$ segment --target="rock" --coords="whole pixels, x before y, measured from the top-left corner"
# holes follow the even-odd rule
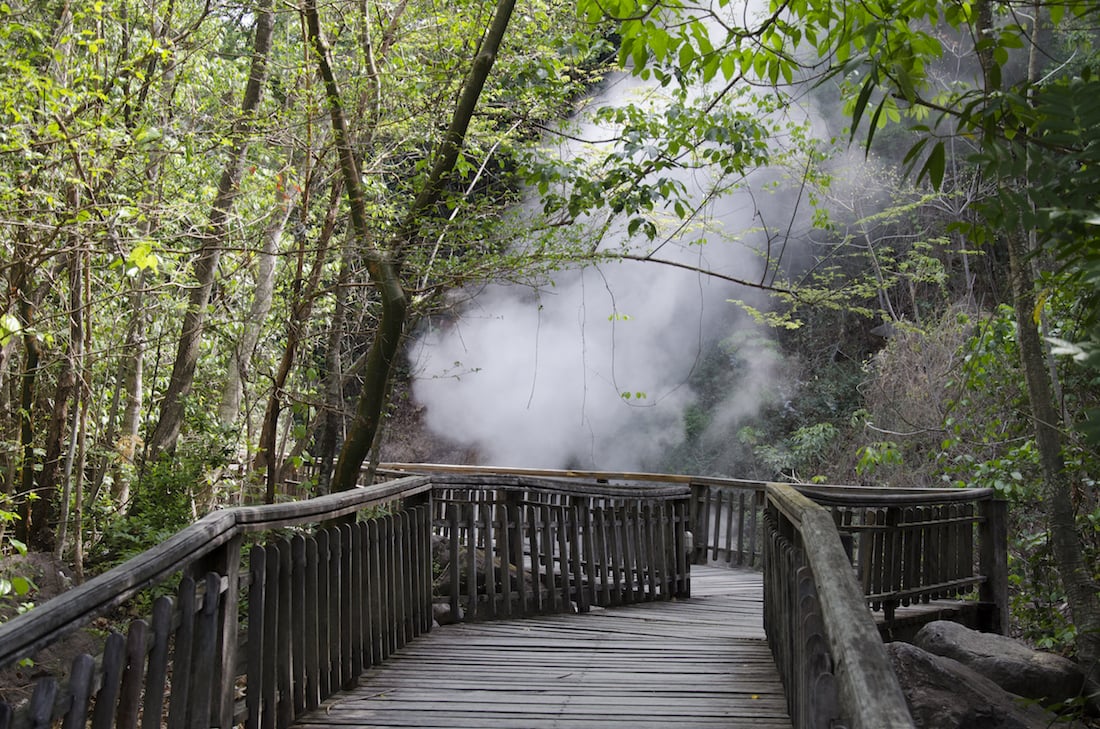
[[[887,644],[886,648],[905,695],[913,720],[918,729],[1048,729],[1058,719],[1034,703],[1029,704],[953,659],[935,655],[913,645],[895,642]],[[1077,724],[1058,724],[1059,727],[1081,727]]]
[[[915,636],[914,643],[928,652],[956,660],[991,680],[1010,693],[1037,700],[1047,706],[1080,696],[1085,675],[1075,663],[1061,656],[1034,650],[1013,639],[996,634],[981,633],[951,621],[935,621],[924,626]]]
[[[433,619],[436,624],[441,626],[461,622],[463,618],[463,610],[459,607],[457,616],[452,613],[449,602],[434,602],[432,606]]]

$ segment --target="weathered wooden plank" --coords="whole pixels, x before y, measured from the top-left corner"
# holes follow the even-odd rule
[[[101,685],[96,697],[96,704],[92,719],[92,729],[108,729],[113,725],[115,711],[117,707],[125,661],[125,638],[118,632],[112,631],[105,642],[103,654]]]
[[[569,524],[569,537],[570,567],[573,599],[579,612],[586,612],[590,609],[591,603],[589,592],[589,583],[586,572],[585,562],[590,560],[583,551],[585,528],[585,518],[587,514],[587,503],[582,507],[578,500],[574,500],[565,513]]]
[[[293,593],[293,562],[290,541],[282,537],[273,547],[276,552],[272,555],[278,562],[277,589],[275,593],[276,611],[276,642],[273,647],[273,655],[276,665],[275,682],[277,693],[277,701],[275,706],[277,726],[281,728],[289,725],[294,715],[293,672],[291,644]]]
[[[305,663],[306,609],[306,551],[305,538],[300,534],[295,534],[290,541],[290,633],[289,638],[293,708],[295,715],[302,713],[306,706],[306,667]]]
[[[140,713],[143,684],[145,676],[145,667],[148,624],[143,620],[138,619],[131,622],[126,639],[125,661],[115,726],[119,729],[135,729],[138,723]]]
[[[553,507],[552,512],[556,527],[557,563],[558,567],[557,571],[560,576],[558,584],[560,591],[560,607],[562,611],[569,612],[571,602],[573,574],[571,567],[572,562],[570,552],[568,510],[562,505],[558,504]]]
[[[170,597],[162,596],[154,602],[152,620],[152,644],[148,660],[148,671],[145,684],[145,692],[141,725],[143,729],[159,729],[162,721],[162,714],[168,669],[169,643],[174,603]]]
[[[383,633],[383,660],[392,655],[398,649],[398,632],[397,625],[400,617],[396,612],[395,592],[396,572],[393,521],[389,515],[379,518],[379,538],[381,601]]]
[[[506,503],[506,510],[507,518],[513,525],[510,536],[512,562],[515,574],[517,615],[521,616],[527,614],[532,610],[527,592],[527,581],[529,572],[525,568],[525,564],[523,548],[526,526],[523,519],[528,511],[515,499],[510,497]]]
[[[430,504],[424,504],[416,508],[417,534],[416,540],[419,570],[418,610],[419,620],[417,636],[430,631],[433,623],[432,604],[432,539],[430,509]]]
[[[90,655],[83,654],[74,658],[71,667],[68,690],[70,695],[70,701],[68,709],[62,722],[62,729],[83,729],[85,725],[92,691],[92,684],[94,679],[95,661]]]
[[[382,662],[384,637],[382,602],[383,600],[379,524],[378,519],[371,519],[367,524],[368,573],[367,583],[369,610],[371,665],[376,665]],[[456,529],[451,529],[451,540],[453,546]],[[454,592],[452,592],[452,605],[455,599]]]
[[[466,612],[468,619],[476,619],[478,615],[478,580],[476,511],[474,502],[463,504],[464,514],[463,524],[466,532],[466,559],[465,563],[467,592],[466,597]]]
[[[327,528],[329,540],[328,581],[328,651],[330,671],[330,691],[336,692],[343,686],[346,679],[343,673],[343,643],[341,634],[343,599],[341,592],[343,584],[342,574],[343,552],[344,548],[342,534],[339,528]]]
[[[748,510],[748,541],[751,558],[747,563],[753,567],[760,567],[763,558],[758,533],[760,509],[762,502],[762,492],[755,490],[749,500],[750,502]]]
[[[50,676],[46,676],[36,682],[28,707],[27,716],[30,729],[46,729],[52,726],[54,705],[59,689],[57,680]]]
[[[179,625],[175,634],[172,667],[172,676],[168,723],[169,729],[182,729],[186,726],[190,696],[190,682],[193,646],[195,634],[195,581],[190,577],[186,576],[181,579],[177,595]]]
[[[247,678],[247,691],[245,697],[247,712],[246,729],[259,729],[262,706],[264,675],[264,648],[266,608],[266,551],[264,546],[252,546],[249,555],[249,570],[250,578],[248,602],[249,616],[248,621],[246,670]]]
[[[676,602],[651,602],[577,615],[555,614],[521,620],[447,625],[413,641],[383,665],[370,667],[355,691],[343,693],[297,720],[300,729],[328,727],[417,727],[424,728],[573,727],[611,729],[678,726],[771,729],[790,729],[782,691],[761,625],[762,584],[759,574],[696,567],[702,597]],[[573,508],[544,505],[553,515],[552,543],[560,548],[559,531],[568,531],[569,523],[560,523],[561,513]]]
[[[279,698],[278,671],[279,617],[280,562],[277,546],[269,544],[264,547],[265,587],[263,627],[263,661],[260,668],[262,675],[260,692],[261,696],[260,725],[261,729],[274,729],[277,725],[277,709]]]
[[[341,653],[340,669],[341,677],[341,688],[348,688],[358,676],[354,671],[354,655],[359,648],[351,640],[353,633],[354,607],[357,597],[352,591],[352,579],[354,546],[352,540],[352,528],[350,524],[343,524],[338,527],[341,542],[339,587],[340,603],[340,619],[338,623],[340,633],[339,642]]]
[[[318,548],[316,539],[311,535],[304,538],[304,560],[302,581],[304,585],[303,608],[304,627],[303,631],[304,693],[305,709],[315,709],[320,703],[320,668],[318,626],[319,619],[318,594]]]
[[[604,605],[610,605],[612,600],[611,593],[611,567],[608,539],[608,526],[607,521],[609,512],[606,501],[602,500],[593,513],[593,538],[595,550],[594,554],[597,570],[596,598],[594,602]]]
[[[317,554],[316,577],[316,596],[318,671],[318,695],[322,701],[333,693],[333,679],[331,673],[331,658],[329,633],[330,623],[330,595],[329,578],[330,572],[329,563],[331,559],[330,546],[330,530],[322,529],[315,534]]]
[[[355,678],[361,675],[368,660],[365,656],[366,640],[365,635],[370,632],[365,627],[367,598],[365,594],[364,575],[365,552],[364,545],[366,524],[361,522],[350,525],[350,533],[351,543],[349,551],[350,579],[350,598],[351,602],[350,615],[351,624],[350,645],[351,674]]]

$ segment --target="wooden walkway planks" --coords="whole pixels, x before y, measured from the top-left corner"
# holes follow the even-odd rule
[[[692,567],[692,599],[620,607],[577,615],[558,615],[510,621],[452,625],[436,629],[399,650],[389,661],[366,672],[356,689],[333,696],[320,709],[300,718],[296,726],[305,729],[336,727],[448,729],[544,729],[563,727],[586,729],[641,727],[752,727],[756,729],[791,729],[780,682],[765,640],[762,625],[762,582],[760,573],[720,568]]]

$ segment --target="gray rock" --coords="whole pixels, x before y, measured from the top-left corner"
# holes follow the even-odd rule
[[[1040,707],[1006,691],[993,682],[954,660],[934,655],[908,643],[888,643],[886,647],[904,693],[917,729],[1048,729],[1057,718]],[[1080,727],[1076,724],[1058,724],[1059,727]]]
[[[450,606],[448,602],[434,602],[432,606],[433,618],[434,622],[438,625],[447,625],[462,621],[463,617],[463,612],[460,606],[457,615],[453,614]]]
[[[1075,663],[1061,656],[1037,651],[1017,641],[1001,635],[978,632],[951,621],[935,621],[924,626],[915,636],[914,643],[928,652],[956,660],[991,680],[1010,693],[1037,700],[1047,706],[1080,696],[1085,675]]]

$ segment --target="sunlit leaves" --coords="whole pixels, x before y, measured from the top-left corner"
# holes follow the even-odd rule
[[[12,314],[8,313],[0,317],[0,346],[6,346],[13,336],[19,333],[22,329],[21,322]]]

